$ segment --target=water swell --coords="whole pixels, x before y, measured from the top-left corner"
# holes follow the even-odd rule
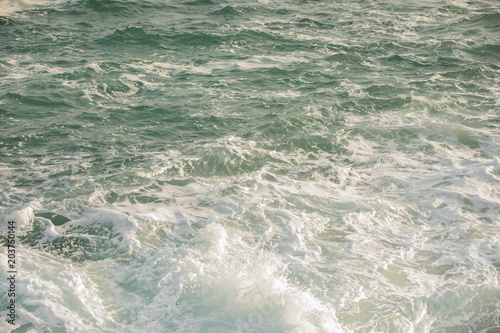
[[[1,14],[5,41],[0,62],[0,184],[0,218],[18,221],[19,257],[23,274],[19,276],[19,322],[25,330],[90,332],[189,331],[351,332],[364,331],[494,331],[498,326],[498,198],[500,175],[498,135],[497,37],[498,6],[491,1],[476,2],[446,1],[442,4],[361,3],[357,1],[284,3],[254,1],[243,5],[232,1],[222,4],[211,1],[151,2],[81,0],[27,5]]]

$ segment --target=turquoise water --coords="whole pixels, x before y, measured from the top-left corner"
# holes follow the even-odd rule
[[[9,219],[17,223],[17,325],[7,324],[8,285],[0,283],[1,331],[13,332],[500,332],[500,4],[496,1],[321,1],[109,0],[0,1],[0,210],[4,242]],[[1,280],[8,275],[6,246],[1,247]]]

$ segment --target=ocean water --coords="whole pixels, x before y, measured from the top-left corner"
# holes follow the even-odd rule
[[[0,332],[411,332],[500,333],[500,3],[495,0],[380,1],[272,0],[84,0],[22,1],[4,0],[0,4],[0,212],[2,245],[7,242],[8,221],[16,222],[16,325],[8,323],[7,246],[0,253]]]

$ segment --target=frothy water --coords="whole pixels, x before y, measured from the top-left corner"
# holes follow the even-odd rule
[[[399,2],[327,1],[155,1],[70,0],[66,1],[2,1],[0,15],[0,165],[2,240],[7,242],[8,221],[16,221],[16,325],[8,323],[9,285],[0,283],[0,331],[14,332],[500,332],[500,139],[499,90],[500,8],[496,1]],[[6,245],[0,254],[1,279],[8,278]]]

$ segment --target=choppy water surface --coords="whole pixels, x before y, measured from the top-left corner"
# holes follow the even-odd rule
[[[6,323],[7,284],[0,284],[1,329],[21,332],[500,332],[500,107],[500,7],[497,1],[305,1],[124,0],[18,1],[0,1],[0,209],[2,221],[15,220],[18,225],[17,327]],[[7,255],[4,250],[0,258],[5,279]]]

